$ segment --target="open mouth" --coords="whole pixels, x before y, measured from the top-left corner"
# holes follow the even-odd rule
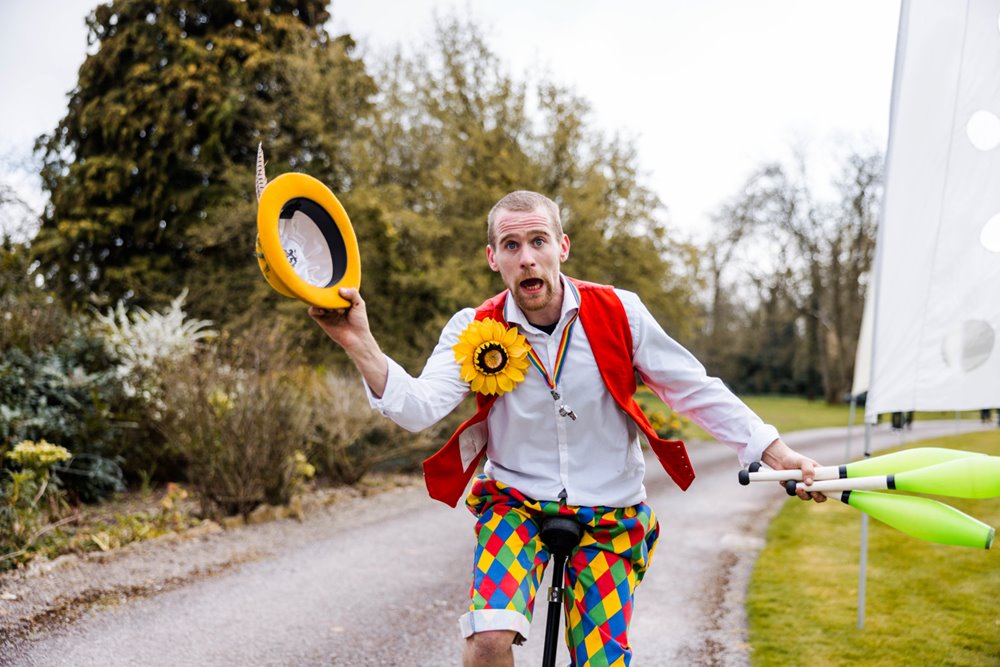
[[[523,291],[530,294],[538,293],[544,288],[544,281],[538,278],[530,278],[520,282],[520,286]]]

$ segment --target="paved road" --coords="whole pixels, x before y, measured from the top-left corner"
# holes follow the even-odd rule
[[[400,491],[370,514],[361,503],[353,511],[310,520],[299,533],[287,532],[289,544],[271,544],[268,556],[147,598],[92,608],[73,623],[47,634],[30,637],[0,656],[0,664],[43,666],[186,665],[458,665],[461,647],[456,620],[466,603],[470,570],[472,515],[426,500],[420,488]],[[637,665],[747,665],[743,594],[768,522],[787,497],[777,485],[738,486],[736,457],[723,445],[700,443],[690,447],[699,478],[687,493],[678,492],[654,462],[648,468],[649,500],[664,526],[653,566],[639,590],[632,632]],[[788,444],[829,464],[845,460],[845,428],[790,433]],[[873,449],[979,428],[976,423],[924,422],[905,435],[875,428]],[[545,618],[541,597],[531,639],[515,652],[518,665],[539,665]],[[849,510],[833,502],[813,507],[816,512]],[[861,451],[860,429],[855,430],[852,459]]]

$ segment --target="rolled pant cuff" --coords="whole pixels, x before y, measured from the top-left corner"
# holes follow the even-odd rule
[[[471,610],[459,618],[459,623],[463,638],[467,638],[473,634],[486,631],[509,630],[517,632],[521,637],[519,642],[528,639],[530,628],[530,621],[522,614],[514,610],[500,609]]]

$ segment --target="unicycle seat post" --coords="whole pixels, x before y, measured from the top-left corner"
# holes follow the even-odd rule
[[[579,543],[583,534],[583,525],[573,518],[564,516],[550,516],[541,520],[539,537],[551,553],[553,562],[552,584],[549,590],[543,661],[543,667],[554,667],[555,663],[564,588],[563,584],[565,563],[570,554]]]

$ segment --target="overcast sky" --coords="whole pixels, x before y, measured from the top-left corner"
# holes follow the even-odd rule
[[[517,77],[527,71],[542,71],[551,79],[574,88],[594,106],[593,125],[608,132],[620,131],[636,141],[646,182],[667,206],[674,226],[699,237],[704,233],[709,215],[726,198],[734,194],[754,167],[767,160],[788,158],[793,147],[805,148],[817,182],[823,182],[842,151],[851,146],[872,145],[885,149],[899,0],[629,0],[482,0],[469,4],[444,0],[334,0],[331,33],[352,32],[367,52],[422,43],[431,36],[434,11],[472,16],[486,31],[489,42]],[[51,130],[66,111],[66,98],[87,51],[84,18],[96,4],[93,0],[5,0],[0,27],[0,158],[26,154],[35,136]]]

